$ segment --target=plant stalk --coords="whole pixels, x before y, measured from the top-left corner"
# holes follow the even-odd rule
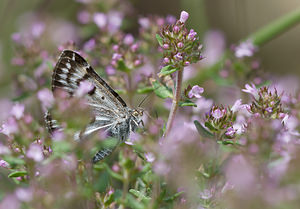
[[[168,119],[165,132],[164,135],[165,138],[169,133],[171,129],[173,124],[180,99],[181,95],[181,90],[183,74],[183,68],[182,68],[176,72],[176,76],[175,87],[173,95],[173,100],[171,108]]]

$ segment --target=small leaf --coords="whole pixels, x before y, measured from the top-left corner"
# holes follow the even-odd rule
[[[21,177],[27,175],[27,171],[16,171],[11,173],[7,176],[10,178],[17,177]]]
[[[173,201],[182,194],[185,192],[183,191],[176,193],[173,195],[169,197],[164,198],[163,200],[166,201]]]
[[[166,65],[168,66],[164,66],[161,70],[159,74],[159,77],[164,76],[171,74],[179,69],[175,68],[171,65]]]
[[[123,59],[119,59],[121,60],[118,60],[117,65],[117,69],[124,72],[128,72],[126,73],[130,72],[130,70],[126,65]]]
[[[137,89],[137,93],[141,94],[145,94],[149,93],[153,91],[153,87],[151,86],[147,86],[149,87],[145,87]]]
[[[152,199],[151,198],[146,196],[141,192],[137,190],[133,189],[130,189],[129,192],[138,198],[144,200],[148,201]]]
[[[197,106],[194,102],[187,100],[185,101],[180,101],[179,104],[180,107],[189,106],[197,107]]]
[[[155,81],[152,82],[152,83],[154,90],[155,94],[159,97],[164,99],[169,98],[173,98],[173,95],[171,90],[167,87],[163,85],[162,84],[155,80]]]
[[[163,46],[163,38],[158,34],[156,34],[156,38],[160,46]]]
[[[217,129],[208,122],[205,122],[205,127],[209,128],[211,131],[217,131]]]
[[[210,132],[206,129],[196,120],[195,119],[194,123],[198,132],[201,136],[206,137],[213,138],[214,136],[214,134]]]
[[[5,156],[2,157],[4,161],[5,160],[11,167],[15,167],[17,165],[24,165],[25,163],[24,159],[18,158],[19,157],[7,156],[9,155]]]

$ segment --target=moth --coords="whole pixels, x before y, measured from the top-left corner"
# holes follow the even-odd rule
[[[119,142],[123,142],[128,138],[131,131],[135,132],[143,123],[142,117],[144,111],[140,108],[133,109],[127,106],[123,99],[102,79],[81,55],[71,50],[63,50],[54,69],[52,77],[52,92],[56,91],[56,89],[60,89],[69,93],[72,97],[76,92],[81,82],[86,81],[90,82],[92,86],[91,90],[86,94],[87,104],[91,107],[94,118],[92,120],[84,129],[76,133],[74,137],[77,140],[83,140],[91,134],[101,129],[106,131],[108,136],[118,139]],[[98,151],[92,159],[93,163],[95,163],[110,155],[117,145],[113,146],[115,147],[105,148]],[[45,116],[46,124],[49,131],[51,133],[61,128],[60,127],[55,119],[54,121],[48,111]]]

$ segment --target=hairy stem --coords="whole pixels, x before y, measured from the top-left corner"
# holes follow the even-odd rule
[[[183,73],[183,68],[182,68],[176,72],[175,90],[173,92],[173,100],[171,108],[168,119],[165,132],[164,135],[165,138],[169,133],[172,127],[175,117],[178,106],[180,100],[181,92],[182,81]]]

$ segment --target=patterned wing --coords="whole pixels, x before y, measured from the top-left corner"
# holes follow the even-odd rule
[[[108,128],[115,124],[118,118],[127,113],[126,104],[120,96],[100,77],[86,61],[86,60],[77,53],[73,51],[69,50],[64,50],[61,55],[55,68],[52,79],[52,90],[54,91],[57,89],[62,89],[68,92],[71,96],[75,93],[79,86],[81,82],[86,80],[93,84],[92,90],[88,92],[87,99],[88,97],[88,103],[92,108],[95,115],[95,120],[88,125],[85,130],[81,131],[76,138],[79,139],[83,138],[93,132],[98,130],[102,128]]]

